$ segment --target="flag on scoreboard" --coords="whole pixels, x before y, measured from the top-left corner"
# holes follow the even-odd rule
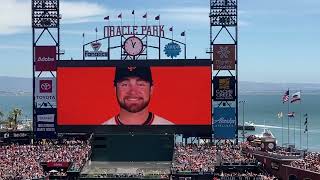
[[[143,15],[143,18],[147,18],[147,13]]]

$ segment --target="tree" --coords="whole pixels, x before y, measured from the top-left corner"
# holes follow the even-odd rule
[[[17,128],[17,123],[18,117],[22,115],[22,110],[18,108],[14,108],[10,113],[8,119],[9,123],[9,127],[13,128],[13,130],[16,130]]]
[[[2,119],[4,115],[4,114],[0,109],[0,124],[4,123],[2,121]]]
[[[2,111],[0,109],[0,121],[4,115]]]

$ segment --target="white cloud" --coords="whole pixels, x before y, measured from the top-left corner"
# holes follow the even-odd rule
[[[187,7],[183,8],[179,8],[165,9],[160,9],[156,10],[156,9],[153,11],[158,11],[161,15],[163,12],[164,18],[168,19],[172,19],[172,20],[190,24],[197,24],[208,25],[210,20],[209,19],[210,9],[207,7]],[[250,22],[241,20],[239,20],[239,26],[246,26],[250,25]],[[239,14],[242,15],[248,13],[245,11],[239,11]]]
[[[6,0],[4,4],[3,2],[0,7],[0,35],[9,34],[13,34],[24,31],[25,31],[27,26],[31,28],[31,4],[30,0]],[[83,1],[81,2],[71,2],[61,1],[60,8],[62,16],[63,23],[87,22],[90,21],[90,18],[96,16],[103,16],[106,12],[106,8],[103,7],[95,3],[91,3]]]

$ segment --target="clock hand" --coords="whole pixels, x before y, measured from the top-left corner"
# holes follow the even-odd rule
[[[132,45],[133,45],[133,49],[135,47],[136,43],[135,41]]]

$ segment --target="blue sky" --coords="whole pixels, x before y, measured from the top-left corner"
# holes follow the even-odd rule
[[[307,0],[303,1],[293,0],[239,0],[239,81],[276,82],[303,82],[320,83],[320,60],[319,56],[320,48],[319,44],[320,40],[320,0]],[[188,57],[209,58],[205,52],[209,44],[209,0],[100,0],[62,0],[60,5],[62,17],[61,34],[61,48],[67,52],[60,59],[81,59],[82,32],[86,33],[86,42],[96,39],[94,29],[98,26],[98,38],[103,36],[102,28],[106,23],[102,17],[109,15],[111,24],[120,25],[117,15],[122,12],[124,23],[132,23],[133,19],[130,11],[135,10],[137,24],[145,22],[141,17],[147,11],[150,24],[158,24],[153,19],[156,15],[161,14],[161,23],[167,28],[174,26],[174,38],[182,41],[180,34],[184,29],[187,33]],[[0,76],[32,77],[32,39],[31,16],[31,0],[5,0],[0,8]],[[171,37],[167,29],[166,36]]]

